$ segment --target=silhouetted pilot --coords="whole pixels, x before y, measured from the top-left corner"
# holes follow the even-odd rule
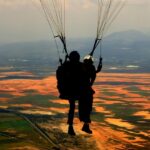
[[[75,134],[73,126],[73,123],[75,107],[75,101],[80,99],[81,91],[82,87],[83,73],[83,63],[80,62],[80,56],[78,52],[76,51],[72,51],[69,56],[69,61],[66,61],[64,65],[65,71],[66,85],[66,90],[67,92],[66,97],[69,101],[70,107],[68,117],[68,122],[67,122],[69,125],[68,130],[68,134],[72,135],[76,135]]]
[[[79,100],[79,116],[80,120],[84,122],[84,124],[82,128],[82,131],[84,131],[90,134],[92,134],[92,130],[90,130],[89,125],[89,123],[91,123],[90,115],[92,110],[93,98],[93,96],[95,92],[92,88],[92,86],[96,78],[96,73],[100,72],[102,67],[102,57],[100,60],[97,70],[96,70],[94,65],[93,64],[93,60],[91,56],[89,55],[85,57],[84,60],[83,66],[84,70],[84,77],[83,79],[84,83],[81,96]]]

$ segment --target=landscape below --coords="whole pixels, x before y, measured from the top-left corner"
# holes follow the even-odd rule
[[[96,80],[94,87],[93,87],[96,92],[94,96],[93,112],[91,116],[93,121],[91,127],[93,131],[93,135],[86,134],[81,131],[82,125],[78,118],[78,111],[76,108],[75,129],[77,136],[73,137],[67,134],[67,125],[68,101],[66,100],[59,99],[58,94],[59,96],[56,86],[56,79],[54,73],[44,78],[38,77],[34,74],[30,72],[9,72],[1,72],[0,75],[0,150],[31,150],[58,149],[91,150],[149,150],[150,144],[150,90],[150,73],[99,73]],[[52,142],[50,143],[37,132],[25,118],[38,125],[50,138]],[[24,117],[17,114],[22,114]]]

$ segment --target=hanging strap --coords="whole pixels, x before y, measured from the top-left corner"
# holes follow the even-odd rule
[[[90,54],[88,55],[93,56],[94,52],[101,41],[103,39],[100,39],[96,38],[94,44],[94,45]]]

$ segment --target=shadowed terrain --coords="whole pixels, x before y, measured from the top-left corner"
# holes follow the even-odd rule
[[[15,150],[32,150],[56,149],[91,150],[97,149],[102,150],[149,150],[150,144],[150,98],[150,74],[104,73],[98,74],[94,87],[95,91],[92,118],[93,121],[91,126],[93,130],[93,135],[87,135],[81,131],[82,124],[78,119],[78,112],[76,109],[75,130],[78,136],[72,137],[67,134],[67,127],[66,125],[68,108],[68,104],[67,100],[62,100],[58,98],[58,93],[56,87],[56,80],[54,75],[41,79],[37,78],[35,75],[29,72],[6,72],[0,74],[0,144],[2,150],[12,149]],[[48,134],[52,142],[51,144],[46,140],[23,118],[15,113],[16,111],[22,114],[32,122],[37,124],[42,130]],[[7,110],[11,110],[13,112],[8,112]]]

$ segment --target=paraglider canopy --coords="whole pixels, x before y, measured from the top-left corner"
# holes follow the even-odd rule
[[[65,28],[65,16],[66,4],[65,0],[39,0],[40,3],[44,12],[46,18],[52,32],[54,39],[59,38],[63,45],[63,48],[67,56],[68,54],[66,43]],[[58,49],[57,43],[56,40],[55,41],[57,48]]]
[[[104,36],[110,26],[118,15],[125,4],[126,0],[97,0],[98,2],[98,14],[97,25],[96,38],[95,38],[93,47],[91,52],[90,55],[93,56],[94,52],[99,44],[100,44],[100,56],[101,54],[101,44]]]
[[[67,49],[65,29],[66,15],[66,0],[39,0],[40,3],[44,12],[45,16],[50,27],[55,41],[58,52],[59,54],[56,38],[59,38],[63,46],[63,49],[66,54],[67,57],[68,55],[68,51]],[[96,5],[98,9],[97,10],[97,24],[96,35],[93,46],[90,53],[88,54],[92,57],[98,45],[100,45],[100,58],[101,56],[101,44],[104,36],[106,32],[114,20],[116,18],[123,7],[126,1],[127,0],[97,0],[97,4]]]

